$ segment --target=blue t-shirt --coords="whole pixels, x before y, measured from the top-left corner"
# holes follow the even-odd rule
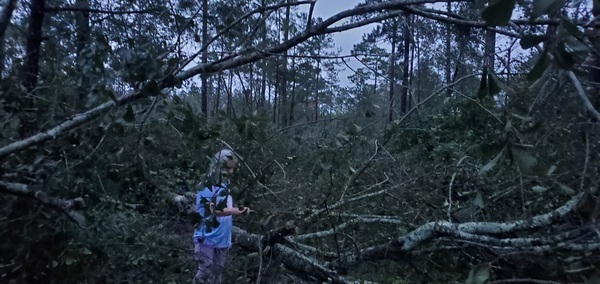
[[[197,192],[196,197],[196,209],[203,219],[200,225],[194,230],[194,240],[201,240],[201,243],[207,246],[217,248],[229,248],[231,245],[232,217],[230,216],[217,216],[216,219],[219,224],[217,228],[211,227],[210,233],[206,231],[206,221],[213,218],[208,211],[205,216],[204,203],[213,201],[216,208],[222,202],[226,202],[226,208],[232,208],[233,206],[231,197],[227,191],[226,184],[219,186],[213,185],[211,189],[207,187]]]

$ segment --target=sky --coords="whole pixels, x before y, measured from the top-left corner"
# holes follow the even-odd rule
[[[342,11],[351,9],[363,1],[361,0],[317,0],[313,12],[313,17],[319,17],[326,19]],[[344,55],[349,54],[355,44],[360,42],[363,34],[367,33],[372,30],[375,25],[374,24],[362,27],[342,32],[332,34],[333,39],[336,47],[341,49],[341,54]],[[340,85],[348,85],[349,81],[347,77],[353,74],[355,72],[344,66],[343,70],[339,75]],[[345,60],[352,69],[356,69],[361,67],[361,65],[355,58]],[[309,5],[304,5],[299,8],[299,12],[308,12]]]
[[[342,56],[350,53],[354,45],[360,42],[364,34],[370,32],[377,24],[372,24],[366,26],[346,31],[333,34],[332,35],[336,48],[340,48]],[[325,19],[345,10],[351,9],[360,3],[364,2],[364,0],[316,0],[313,16]],[[498,56],[506,55],[506,48],[511,45],[512,39],[498,34],[496,40]],[[344,66],[339,75],[340,85],[344,86],[350,84],[347,77],[353,74],[354,71]],[[514,59],[530,53],[521,49],[517,41],[511,50],[511,54]],[[355,70],[363,66],[354,58],[349,58],[345,60],[351,68]],[[442,10],[446,7],[444,3],[434,3],[431,8]],[[301,5],[298,12],[308,12],[309,5]],[[521,13],[513,13],[513,18],[521,18]]]

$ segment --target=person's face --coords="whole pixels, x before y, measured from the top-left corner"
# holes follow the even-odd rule
[[[221,173],[227,175],[232,175],[236,166],[236,163],[233,157],[227,157],[226,162],[222,169]]]

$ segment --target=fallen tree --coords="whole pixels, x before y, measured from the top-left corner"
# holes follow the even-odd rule
[[[577,194],[563,205],[552,211],[523,220],[500,222],[479,222],[455,223],[444,221],[429,222],[406,234],[388,243],[341,253],[324,252],[319,249],[301,244],[294,239],[304,239],[300,236],[293,236],[295,229],[290,225],[271,231],[264,235],[256,235],[235,227],[233,231],[234,244],[249,252],[260,252],[264,255],[268,253],[274,255],[287,268],[302,275],[309,275],[320,281],[335,283],[348,283],[340,271],[367,261],[374,261],[386,259],[401,259],[411,255],[418,255],[426,244],[435,239],[443,239],[450,242],[458,242],[468,246],[475,246],[499,253],[526,252],[541,253],[553,250],[562,250],[588,252],[600,250],[600,234],[598,234],[598,224],[592,222],[588,224],[550,235],[535,237],[512,237],[512,233],[543,229],[547,229],[564,221],[579,210],[593,198],[593,193],[589,192]],[[308,255],[316,252],[325,257],[321,260]],[[436,250],[435,244],[429,251]],[[388,222],[387,218],[383,218],[383,222]]]

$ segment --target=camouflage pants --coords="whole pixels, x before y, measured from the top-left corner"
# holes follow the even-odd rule
[[[213,284],[218,284],[222,283],[222,277],[228,254],[229,248],[215,248],[204,245],[202,243],[196,242],[194,252],[194,257],[198,264],[198,270],[194,278],[193,283],[203,284],[208,283]]]

